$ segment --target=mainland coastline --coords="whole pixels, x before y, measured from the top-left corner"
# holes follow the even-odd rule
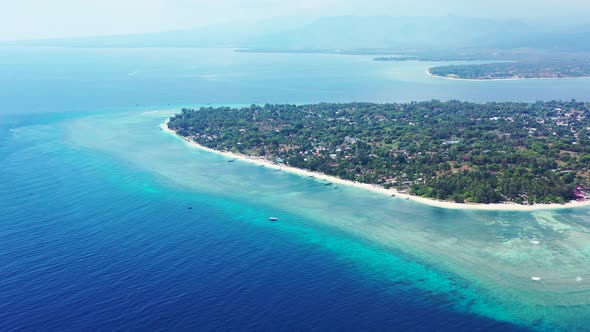
[[[400,192],[393,188],[387,189],[378,185],[369,184],[346,180],[333,176],[272,162],[264,158],[258,157],[254,157],[226,151],[221,151],[209,148],[179,134],[168,126],[169,118],[160,124],[162,131],[181,139],[191,147],[233,159],[248,163],[280,170],[305,177],[314,177],[319,180],[323,180],[336,184],[367,190],[376,193],[389,196],[395,195],[394,199],[408,200],[433,207],[456,210],[473,210],[496,211],[527,211],[550,210],[586,207],[590,206],[590,201],[572,201],[562,204],[542,204],[524,205],[511,202],[486,204],[482,203],[458,203],[427,198]]]

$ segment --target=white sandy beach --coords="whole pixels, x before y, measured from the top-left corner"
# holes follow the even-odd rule
[[[235,159],[258,165],[262,165],[270,168],[277,169],[307,177],[313,176],[317,179],[324,180],[336,184],[351,186],[390,196],[395,195],[396,198],[403,199],[408,199],[423,204],[436,207],[448,209],[483,210],[510,211],[530,211],[572,208],[590,206],[590,201],[580,202],[574,201],[564,204],[548,204],[522,205],[514,203],[483,204],[469,203],[457,203],[437,200],[401,193],[394,189],[386,189],[380,186],[345,180],[332,176],[275,163],[262,158],[248,156],[222,151],[218,151],[201,145],[191,140],[189,140],[179,135],[168,127],[168,119],[160,125],[161,129],[172,135],[182,139],[191,146],[199,149],[225,156],[231,159]]]

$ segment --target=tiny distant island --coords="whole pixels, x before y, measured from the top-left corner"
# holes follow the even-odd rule
[[[353,103],[340,104],[324,103],[309,105],[253,105],[239,109],[224,107],[217,108],[185,109],[169,119],[168,128],[187,140],[217,151],[225,151],[270,161],[277,164],[329,175],[345,180],[374,185],[421,197],[459,203],[507,203],[527,205],[587,201],[590,184],[590,104],[576,101],[524,103],[509,102],[480,104],[455,101],[444,102],[431,101],[393,104]]]

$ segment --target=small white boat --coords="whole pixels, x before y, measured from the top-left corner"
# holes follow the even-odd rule
[[[536,281],[538,281],[542,279],[541,277],[531,277],[531,280]]]
[[[267,219],[270,221],[278,221],[278,218],[274,217],[271,217]]]
[[[530,243],[536,245],[538,245],[540,242],[541,241],[535,240],[530,240]]]

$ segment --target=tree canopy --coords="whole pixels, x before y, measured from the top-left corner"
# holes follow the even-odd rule
[[[193,109],[185,109],[170,119],[169,126],[180,135],[210,148],[266,158],[272,161],[280,160],[291,166],[336,176],[345,179],[391,187],[425,197],[462,202],[491,203],[510,201],[524,204],[565,202],[574,199],[575,186],[588,184],[590,161],[590,121],[587,117],[589,105],[581,102],[479,103],[429,101],[394,104],[352,103],[343,104],[323,103],[308,105],[253,105],[239,109],[226,107]]]

